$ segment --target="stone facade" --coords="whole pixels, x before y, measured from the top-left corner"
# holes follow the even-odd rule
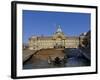
[[[33,36],[30,38],[29,39],[29,43],[28,41],[29,46],[28,44],[30,50],[37,50],[51,48],[77,48],[79,46],[80,40],[83,40],[79,38],[81,37],[77,36],[66,36],[62,31],[60,27],[61,26],[58,26],[57,31],[51,36]]]

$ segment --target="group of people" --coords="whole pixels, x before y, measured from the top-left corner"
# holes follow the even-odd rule
[[[60,57],[55,57],[55,59],[53,61],[52,59],[49,55],[48,60],[49,65],[50,64],[54,63],[52,64],[61,64],[66,62],[65,56],[63,59],[58,58]]]

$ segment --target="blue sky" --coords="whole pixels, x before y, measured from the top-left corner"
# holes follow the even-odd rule
[[[52,36],[53,34],[56,30],[58,25],[60,25],[62,30],[66,36],[75,36],[73,35],[77,36],[81,33],[84,32],[88,32],[86,31],[90,30],[90,22],[91,18],[90,20],[91,15],[87,13],[78,13],[62,12],[54,12],[40,11],[24,10],[23,11],[23,17],[22,15],[23,19],[23,42],[26,43],[28,42],[29,37],[31,37],[33,35],[37,35]]]

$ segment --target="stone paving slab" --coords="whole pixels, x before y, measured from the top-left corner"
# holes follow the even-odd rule
[[[43,68],[56,67],[49,64],[48,63],[48,57],[50,56],[52,59],[53,61],[56,57],[60,57],[58,58],[63,59],[64,58],[64,54],[62,49],[58,50],[59,49],[41,49],[43,50],[39,50],[34,56],[33,55],[31,59],[24,64],[24,69],[32,69],[39,68]]]
[[[31,50],[25,49],[27,50],[23,50],[23,62],[24,62],[30,58],[36,51],[35,50]]]

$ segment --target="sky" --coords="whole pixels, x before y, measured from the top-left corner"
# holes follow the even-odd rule
[[[91,24],[90,26],[91,15],[88,13],[83,13],[67,12],[59,12],[43,11],[39,11],[27,10],[23,10],[23,14],[22,12],[23,16],[22,15],[23,19],[23,43],[27,43],[29,38],[33,35],[40,36],[42,35],[47,36],[52,36],[57,29],[57,26],[60,25],[62,30],[66,36],[79,36],[81,33],[86,32],[89,30],[90,30],[90,28]]]

